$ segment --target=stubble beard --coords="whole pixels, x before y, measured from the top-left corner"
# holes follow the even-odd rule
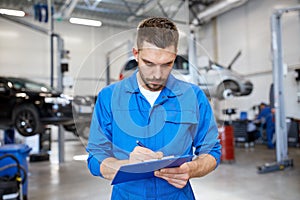
[[[145,86],[148,90],[153,91],[159,91],[163,89],[165,81],[160,79],[159,80],[155,79],[150,79],[150,80],[144,77],[142,73],[140,72],[139,71],[139,75],[143,83],[142,86]],[[163,84],[152,84],[149,82],[159,82]]]

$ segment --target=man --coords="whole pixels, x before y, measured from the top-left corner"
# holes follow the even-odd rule
[[[137,48],[133,48],[133,53],[138,63],[138,69],[132,76],[105,88],[99,93],[94,111],[87,148],[89,153],[88,166],[93,175],[103,177],[109,180],[113,179],[118,169],[124,164],[141,162],[151,159],[158,159],[164,156],[177,155],[197,155],[193,160],[174,168],[164,168],[155,172],[155,178],[145,179],[118,184],[113,187],[111,199],[133,199],[137,200],[154,199],[183,199],[190,200],[195,199],[189,180],[191,178],[204,176],[214,170],[220,161],[220,144],[218,138],[218,131],[210,105],[205,95],[197,86],[176,79],[170,74],[176,56],[178,43],[178,31],[176,25],[166,18],[154,17],[143,21],[138,25],[137,42]],[[137,140],[143,143],[146,147],[136,145]]]
[[[261,125],[266,127],[267,143],[267,147],[270,149],[274,149],[275,147],[273,139],[273,136],[275,132],[275,128],[274,113],[274,109],[273,109],[265,103],[263,101],[259,106],[259,113],[256,119],[256,123],[261,123]]]

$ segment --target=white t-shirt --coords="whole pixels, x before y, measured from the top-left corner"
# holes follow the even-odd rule
[[[141,92],[150,104],[152,108],[161,91],[152,91],[148,90],[143,87],[138,83],[139,87],[139,88]]]

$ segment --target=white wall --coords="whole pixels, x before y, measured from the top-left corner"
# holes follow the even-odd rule
[[[251,107],[258,104],[263,101],[269,103],[269,89],[273,80],[272,75],[271,37],[270,18],[275,8],[282,8],[299,5],[299,1],[295,0],[284,1],[278,0],[249,0],[248,3],[242,6],[222,15],[217,18],[217,38],[213,37],[213,22],[200,29],[198,34],[199,42],[206,47],[210,55],[214,58],[215,53],[214,42],[217,41],[217,48],[218,62],[226,66],[240,49],[242,50],[242,56],[236,62],[233,67],[234,70],[244,75],[253,82],[254,86],[253,93],[248,96],[235,98],[231,100],[226,100],[226,107],[230,107],[237,108],[241,111],[248,111],[251,116]],[[300,118],[300,105],[297,101],[296,93],[297,89],[297,85],[294,79],[292,69],[296,66],[300,67],[300,23],[299,12],[284,14],[282,18],[282,35],[284,58],[284,62],[288,65],[290,70],[285,79],[286,114],[290,117],[295,117]]]
[[[32,77],[33,73],[36,77],[48,76],[49,63],[50,61],[48,56],[49,52],[48,43],[47,39],[44,35],[23,27],[14,23],[9,22],[1,18],[0,19],[0,75],[23,75],[28,77]]]
[[[66,88],[65,93],[88,94],[92,95],[97,94],[99,89],[105,84],[106,54],[117,46],[125,42],[133,39],[133,30],[128,30],[110,27],[106,26],[98,28],[77,25],[73,25],[67,22],[55,22],[55,32],[59,34],[64,40],[65,49],[70,50],[69,71],[65,74],[74,78],[74,87],[70,89]],[[19,24],[0,18],[0,75],[25,77],[50,84],[50,38],[46,35]],[[120,69],[127,58],[128,49],[128,45],[123,45],[111,54],[111,79],[118,79]],[[22,19],[46,28],[47,26],[35,22],[30,18],[22,18]],[[54,74],[56,79],[57,64],[55,59]],[[55,51],[56,49],[56,41],[55,43]],[[99,81],[100,77],[102,81]]]

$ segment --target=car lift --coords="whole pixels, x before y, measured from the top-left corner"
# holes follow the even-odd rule
[[[265,165],[257,167],[259,174],[265,173],[282,170],[293,166],[293,159],[289,159],[288,156],[287,143],[288,145],[287,136],[287,131],[286,120],[284,99],[283,74],[283,62],[281,28],[281,16],[285,13],[295,11],[300,11],[300,6],[295,6],[297,7],[292,7],[280,9],[276,9],[273,13],[271,19],[272,48],[273,60],[272,58],[273,70],[274,92],[274,96],[275,104],[274,102],[275,112],[275,121],[276,143],[276,154],[277,162],[271,163],[266,163]]]
[[[56,60],[58,69],[57,70],[57,87],[56,89],[61,92],[63,92],[63,73],[68,67],[66,62],[65,64],[65,57],[69,52],[64,49],[64,41],[62,37],[58,34],[53,32],[54,27],[53,26],[53,15],[51,15],[51,8],[52,7],[48,6],[48,15],[50,27],[50,29],[45,28],[41,26],[39,26],[27,21],[11,17],[1,14],[0,13],[0,18],[4,18],[5,19],[16,23],[31,29],[41,33],[45,35],[50,36],[50,58],[51,64],[50,62],[51,67],[50,76],[50,83],[51,87],[53,87],[54,75],[54,38],[58,39],[57,40],[57,55]],[[62,125],[58,125],[58,159],[59,163],[64,163],[65,159],[64,156],[65,152],[64,145],[64,129]],[[51,5],[51,1],[49,0],[47,4]]]

